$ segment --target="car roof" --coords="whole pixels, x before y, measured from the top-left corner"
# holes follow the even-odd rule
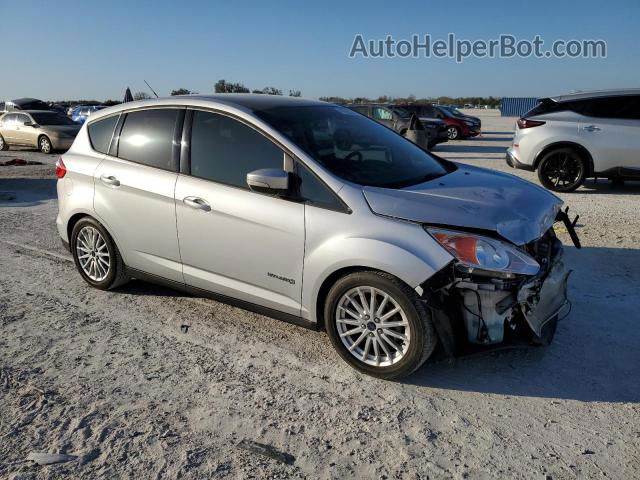
[[[583,91],[567,94],[550,97],[549,98],[556,102],[562,102],[585,99],[594,98],[616,96],[636,95],[640,95],[640,88],[629,88],[627,89],[615,89],[603,90]]]
[[[323,106],[332,105],[326,102],[295,97],[261,94],[247,94],[225,93],[226,94],[206,95],[195,94],[191,95],[181,95],[148,100],[144,100],[128,102],[102,109],[91,117],[93,121],[112,114],[127,110],[147,107],[172,106],[178,105],[185,106],[201,107],[221,105],[231,107],[248,112],[258,111],[281,107]]]

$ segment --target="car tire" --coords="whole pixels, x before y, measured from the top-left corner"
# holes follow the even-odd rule
[[[324,324],[333,345],[339,354],[349,365],[366,374],[388,380],[398,379],[409,375],[419,368],[433,352],[437,344],[437,339],[430,312],[419,299],[415,291],[395,276],[377,271],[362,271],[349,274],[337,280],[328,293],[324,308]],[[372,295],[376,296],[372,306],[371,302]]]
[[[5,151],[9,149],[9,145],[5,142],[4,138],[0,135],[0,151]]]
[[[450,126],[448,127],[447,128],[447,136],[449,140],[456,140],[461,138],[461,131],[458,127],[454,126]]]
[[[74,225],[71,235],[71,251],[76,267],[85,281],[94,288],[105,290],[116,288],[129,280],[123,260],[112,238],[100,223],[90,217],[84,217]]]
[[[53,147],[50,140],[46,135],[43,135],[38,138],[38,149],[41,153],[48,154],[52,153],[53,151]]]
[[[538,164],[537,168],[539,180],[544,187],[550,190],[557,192],[565,193],[574,191],[584,183],[587,172],[587,164],[584,158],[574,148],[558,148],[545,153]]]

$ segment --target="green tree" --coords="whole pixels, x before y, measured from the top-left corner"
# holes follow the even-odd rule
[[[192,93],[194,93],[189,90],[184,88],[178,88],[180,89],[172,90],[171,92],[171,96],[186,95],[188,95]]]
[[[134,100],[144,100],[151,99],[151,96],[145,92],[136,92],[133,96]]]
[[[289,90],[289,96],[294,97],[301,97],[301,91],[299,90]]]
[[[228,82],[222,79],[215,83],[214,89],[215,93],[249,93],[249,89],[244,86],[244,85],[240,83],[236,83]]]

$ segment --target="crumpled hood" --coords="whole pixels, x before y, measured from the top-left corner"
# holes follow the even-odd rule
[[[375,187],[365,187],[363,193],[372,211],[378,214],[428,224],[447,226],[460,229],[469,228],[494,231],[504,238],[517,245],[522,245],[541,237],[554,222],[556,215],[562,203],[560,199],[543,188],[514,176],[481,168],[457,164],[457,170],[440,178],[402,189],[390,189]]]

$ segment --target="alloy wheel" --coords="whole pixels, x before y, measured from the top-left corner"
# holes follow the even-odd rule
[[[459,133],[457,128],[453,126],[447,128],[447,135],[450,140],[454,140],[458,138]]]
[[[584,174],[584,163],[575,155],[566,151],[561,151],[546,159],[541,166],[541,171],[542,175],[550,186],[554,189],[563,191],[573,189],[575,185],[580,183]]]
[[[97,229],[91,226],[86,226],[80,230],[77,236],[76,245],[76,253],[80,266],[87,277],[96,282],[101,282],[108,276],[111,266],[111,260],[106,241]]]
[[[342,343],[353,357],[366,364],[380,367],[393,365],[402,359],[407,352],[411,340],[409,323],[406,314],[400,305],[392,296],[380,289],[370,286],[361,286],[353,288],[342,295],[336,307],[335,318],[337,332]]]
[[[48,138],[44,137],[43,136],[40,140],[40,148],[41,152],[47,154],[51,152],[51,144]]]

